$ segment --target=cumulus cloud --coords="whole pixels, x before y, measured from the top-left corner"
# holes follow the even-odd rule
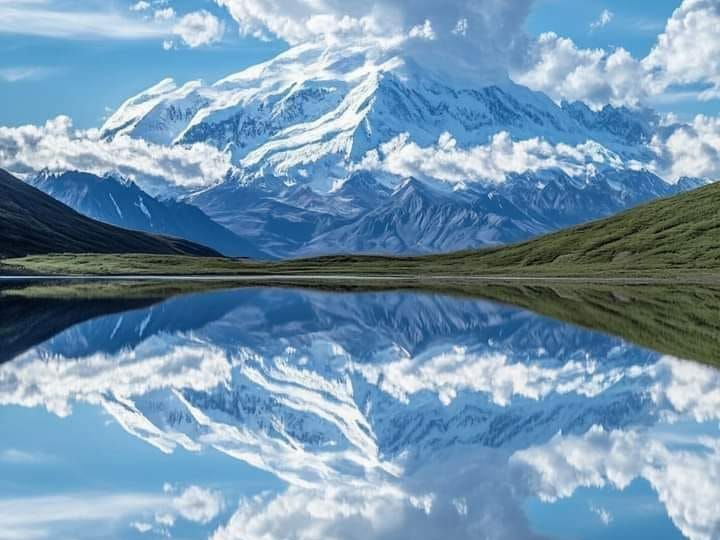
[[[445,64],[452,59],[463,63],[467,70],[503,68],[516,42],[523,34],[523,24],[533,0],[450,0],[442,2],[431,0],[326,0],[319,2],[309,2],[302,0],[215,0],[220,5],[226,7],[244,34],[264,38],[277,37],[293,44],[322,39],[330,42],[363,40],[396,45],[408,38],[433,36],[432,45],[419,43],[427,40],[409,39],[407,45],[415,51],[419,60],[437,65],[444,59]]]
[[[580,487],[601,488],[607,486],[622,490],[628,487],[635,479],[644,478],[655,489],[671,520],[690,540],[712,540],[720,536],[720,440],[707,438],[701,439],[690,449],[672,447],[649,435],[634,431],[606,431],[600,427],[595,427],[583,436],[557,436],[547,444],[517,452],[512,459],[513,463],[526,466],[531,472],[532,488],[542,500],[550,502],[569,497]]]
[[[215,16],[205,10],[201,10],[184,15],[173,28],[173,32],[181,38],[185,44],[192,48],[198,47],[211,44],[220,41],[224,33],[224,24]]]
[[[657,157],[649,166],[659,174],[670,179],[675,179],[683,177],[700,177],[712,180],[720,180],[720,118],[698,115],[688,124],[678,124],[670,127],[655,135],[649,146]]]
[[[250,540],[292,538],[307,540],[314,538],[332,539],[349,538],[377,538],[379,532],[391,528],[401,520],[405,498],[399,490],[388,485],[373,486],[367,484],[351,489],[347,486],[326,485],[319,489],[307,489],[292,487],[278,497],[258,496],[243,500],[238,509],[227,524],[212,534],[211,540]]]
[[[242,500],[238,509],[229,522],[214,533],[212,540],[277,540],[291,538],[298,540],[387,540],[400,538],[427,539],[447,538],[466,540],[478,538],[478,531],[493,531],[489,538],[496,540],[539,540],[539,536],[531,531],[521,504],[522,489],[508,473],[507,458],[501,451],[476,447],[467,452],[459,451],[445,452],[442,457],[425,463],[407,476],[395,478],[356,477],[351,482],[323,481],[312,487],[291,486],[285,492],[275,495],[266,494]]]
[[[541,35],[535,40],[529,40],[527,50],[517,56],[511,70],[513,79],[534,89],[545,92],[555,99],[581,100],[596,108],[606,104],[635,106],[644,101],[678,87],[701,85],[700,92],[694,89],[690,95],[706,99],[720,98],[720,41],[717,30],[720,23],[720,4],[714,0],[684,0],[667,22],[664,32],[659,35],[651,52],[645,58],[637,59],[622,47],[613,50],[580,48],[573,41],[550,32]],[[603,27],[612,21],[612,13],[606,10],[593,25],[595,29]]]
[[[667,420],[688,419],[700,423],[712,421],[720,421],[720,373],[717,369],[692,362],[683,361],[670,357],[664,357],[652,368],[652,375],[656,382],[652,386],[650,391],[653,399],[663,411],[663,415]]]
[[[583,101],[592,107],[597,109],[606,104],[636,106],[648,95],[643,81],[644,73],[641,63],[630,55],[625,49],[619,48],[611,52],[601,49],[581,49],[570,39],[549,32],[543,34],[530,46],[523,66],[513,71],[513,77],[518,83],[546,93],[555,100]]]
[[[123,136],[107,141],[101,138],[98,130],[73,130],[71,118],[60,116],[40,126],[0,127],[0,166],[18,174],[28,174],[45,169],[56,171],[79,170],[100,174],[115,170],[136,181],[152,192],[176,187],[183,188],[199,187],[220,181],[231,167],[229,155],[205,144],[166,147]]]
[[[644,67],[652,74],[653,91],[658,94],[671,85],[685,85],[699,84],[708,86],[700,95],[701,99],[720,98],[720,39],[718,39],[718,29],[720,25],[720,4],[715,0],[684,0],[668,21],[665,30],[658,38],[657,43],[643,62]]]
[[[477,181],[503,182],[508,174],[557,168],[573,176],[594,173],[597,167],[604,166],[620,167],[624,164],[619,157],[597,143],[591,141],[577,146],[562,144],[554,145],[540,138],[514,141],[507,132],[501,132],[493,136],[489,144],[465,148],[459,147],[456,140],[448,133],[443,134],[435,146],[423,147],[410,140],[409,134],[401,135],[384,144],[377,150],[370,151],[356,167],[361,170],[380,171],[396,176],[438,180],[455,184]]]
[[[410,30],[409,35],[412,38],[424,39],[429,40],[435,40],[437,37],[429,20],[426,20],[422,25],[418,25],[414,27]]]
[[[173,499],[173,508],[186,520],[198,523],[205,524],[209,523],[213,520],[220,514],[224,507],[224,499],[222,493],[215,491],[202,488],[198,486],[190,486],[178,496]]]

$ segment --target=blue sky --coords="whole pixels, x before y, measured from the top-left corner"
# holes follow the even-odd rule
[[[110,32],[103,18],[87,22],[95,29],[84,33],[68,25],[62,36],[38,35],[59,33],[45,27],[37,29],[32,25],[20,23],[10,28],[0,25],[0,99],[5,105],[0,111],[0,125],[39,124],[60,114],[72,116],[75,127],[95,127],[101,124],[105,115],[127,98],[169,76],[181,82],[197,78],[211,81],[273,56],[288,46],[278,39],[266,41],[241,36],[238,25],[224,9],[211,0],[161,0],[161,4],[142,11],[131,11],[132,0],[19,0],[8,2],[0,0],[0,11],[41,3],[53,11],[90,14],[114,13],[119,23],[109,25],[116,28],[128,25],[127,31]],[[528,34],[535,35],[549,31],[571,38],[579,47],[612,49],[621,45],[639,59],[649,52],[673,11],[680,4],[679,0],[658,0],[654,2],[630,2],[619,0],[537,0],[526,23]],[[168,39],[159,29],[146,32],[152,25],[152,12],[172,6],[178,18],[187,13],[205,9],[224,23],[225,30],[220,41],[192,48],[175,38],[173,50],[164,50],[162,43]],[[689,114],[718,112],[717,101],[684,100],[668,106],[661,104],[657,108]],[[612,12],[612,19],[604,26],[591,30],[590,26],[605,10]]]

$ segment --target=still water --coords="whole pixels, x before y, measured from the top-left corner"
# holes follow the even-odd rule
[[[74,318],[71,305],[54,311],[44,302],[30,318],[24,305],[0,334],[6,360],[0,367],[0,539],[176,538],[271,539],[583,539],[714,540],[720,538],[720,373],[711,367],[637,346],[626,341],[502,304],[440,295],[405,292],[343,294],[262,288],[205,293],[154,302],[138,302]]]

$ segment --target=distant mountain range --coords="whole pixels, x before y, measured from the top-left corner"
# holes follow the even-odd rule
[[[223,178],[208,179],[208,188],[186,192],[176,201],[153,184],[150,195],[131,182],[111,176],[101,178],[79,173],[41,174],[28,182],[90,217],[124,227],[183,237],[233,256],[288,258],[332,253],[425,254],[508,244],[612,214],[646,201],[698,187],[707,181],[688,178],[672,185],[645,167],[657,157],[649,147],[654,137],[668,128],[653,111],[608,107],[595,111],[580,103],[556,103],[543,94],[507,81],[501,84],[459,82],[421,67],[414,59],[396,52],[362,48],[328,49],[314,45],[297,46],[269,61],[209,85],[196,81],[180,87],[168,79],[126,101],[101,127],[104,139],[127,136],[162,145],[208,144],[230,154],[233,166]],[[437,171],[394,169],[397,153],[410,144],[416,150],[446,151],[458,161],[478,153],[500,152],[501,172],[477,168],[450,181]],[[540,148],[529,157],[515,157],[516,144]],[[497,144],[496,135],[507,137]]]
[[[0,257],[17,257],[34,254],[57,253],[133,253],[156,254],[178,254],[202,256],[211,256],[219,254],[208,248],[185,240],[127,230],[99,222],[82,215],[65,205],[0,169]]]
[[[264,254],[250,243],[213,221],[197,207],[174,200],[160,200],[147,194],[134,183],[123,178],[110,175],[104,177],[73,171],[57,174],[45,171],[28,179],[28,183],[83,214],[96,220],[129,229],[183,238],[209,247],[227,256],[264,258]]]

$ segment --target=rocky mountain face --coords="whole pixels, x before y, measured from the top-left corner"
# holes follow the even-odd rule
[[[132,137],[163,145],[208,144],[231,154],[233,166],[224,179],[208,179],[208,188],[183,196],[183,202],[199,207],[209,217],[272,257],[291,257],[341,252],[408,254],[440,252],[504,244],[609,215],[641,203],[700,185],[698,180],[671,184],[643,167],[654,159],[649,144],[662,125],[653,111],[610,107],[594,111],[582,103],[555,103],[545,95],[505,80],[489,86],[484,82],[462,81],[424,68],[412,58],[394,51],[357,47],[328,49],[311,44],[295,47],[273,59],[209,85],[196,80],[180,87],[168,79],[126,101],[101,128],[104,138]],[[477,168],[450,182],[428,172],[421,175],[407,174],[391,167],[398,145],[412,145],[414,151],[441,147],[460,160],[475,152],[504,152],[502,174]],[[515,143],[538,147],[539,154],[527,159],[516,156]],[[111,205],[103,215],[118,218]]]
[[[100,221],[128,229],[168,235],[193,241],[210,247],[227,256],[248,257],[264,257],[263,253],[252,244],[212,220],[201,210],[195,206],[173,200],[160,200],[147,194],[134,183],[124,178],[108,175],[104,177],[73,171],[60,174],[44,172],[28,179],[28,183],[84,215]]]
[[[464,190],[449,190],[440,185],[411,178],[391,190],[367,172],[354,173],[337,189],[326,194],[320,194],[305,186],[273,190],[253,184],[227,182],[187,198],[188,203],[196,205],[219,223],[256,244],[275,257],[304,256],[335,253],[422,254],[477,248],[516,242],[590,220],[605,217],[639,204],[698,186],[703,182],[689,179],[672,186],[648,171],[609,171],[589,181],[572,177],[561,171],[548,171],[541,175],[530,173],[510,175],[502,185],[475,184]]]
[[[0,258],[23,257],[29,255],[68,253],[101,253],[105,254],[132,253],[164,255],[219,256],[219,253],[205,246],[178,238],[145,233],[109,225],[83,215],[0,168]]]

